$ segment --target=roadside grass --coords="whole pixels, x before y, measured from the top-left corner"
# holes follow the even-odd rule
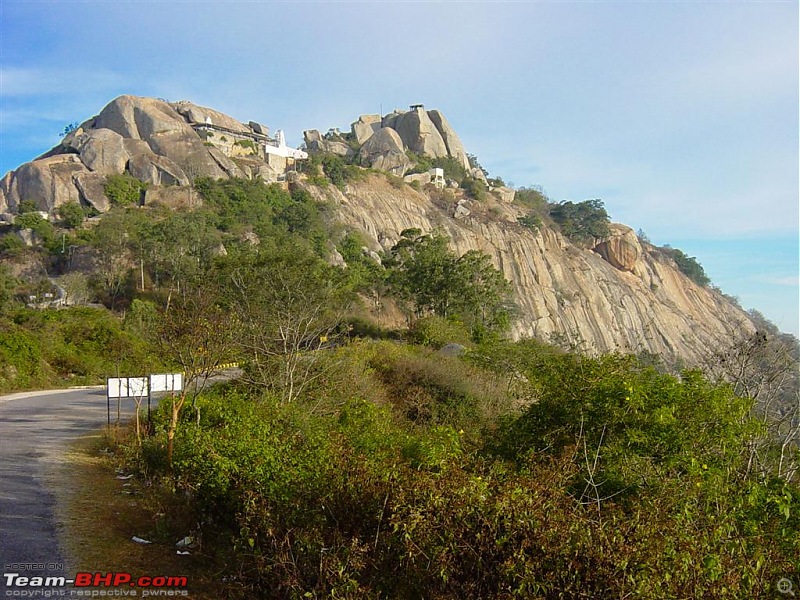
[[[57,500],[58,520],[63,528],[64,554],[72,559],[67,566],[69,572],[129,572],[135,579],[142,576],[187,576],[189,597],[201,600],[227,597],[221,578],[213,575],[216,569],[209,558],[202,555],[201,550],[191,549],[189,555],[178,555],[175,543],[191,533],[189,524],[166,519],[180,513],[163,503],[167,494],[159,493],[157,486],[136,476],[126,480],[117,478],[129,474],[120,472],[119,467],[123,461],[119,453],[123,443],[134,435],[129,427],[97,432],[81,437],[67,450],[54,474]],[[151,541],[151,545],[138,543],[132,540],[134,536]],[[140,597],[144,588],[129,588],[139,590]]]

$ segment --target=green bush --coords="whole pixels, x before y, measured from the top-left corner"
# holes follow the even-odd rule
[[[461,182],[461,186],[471,198],[477,201],[484,201],[487,195],[487,186],[481,179],[467,178]]]
[[[559,227],[565,236],[576,241],[589,241],[594,238],[603,238],[609,235],[609,226],[610,219],[601,200],[595,199],[576,203],[566,201],[556,204],[550,205],[550,216]]]
[[[10,255],[14,255],[23,251],[25,247],[25,244],[19,236],[14,233],[6,233],[0,237],[0,252],[6,253]]]
[[[39,209],[37,203],[33,200],[27,199],[21,201],[18,206],[18,214],[21,215],[27,213],[37,212]]]
[[[129,206],[138,204],[141,192],[147,188],[147,185],[129,174],[113,174],[107,176],[104,186],[104,193],[111,203],[120,206]]]
[[[395,414],[423,390],[437,403],[478,401],[483,393],[477,383],[486,373],[412,349],[385,344],[358,346],[353,356],[371,360],[374,369],[406,404],[388,407],[354,396],[329,415],[252,396],[233,385],[198,398],[196,414],[187,416],[176,455],[174,480],[177,495],[189,491],[205,549],[218,555],[221,566],[236,565],[230,596],[325,597],[535,598],[668,597],[736,598],[768,596],[778,577],[797,577],[799,506],[797,488],[781,482],[753,480],[741,471],[748,429],[745,405],[693,372],[676,379],[657,374],[622,356],[587,359],[528,342],[487,349],[485,357],[501,373],[512,368],[542,395],[518,415],[505,411],[500,429],[485,429],[482,436],[459,428],[457,417],[410,426]],[[149,440],[144,456],[152,475],[163,469],[163,449]],[[511,461],[493,456],[495,437],[514,450]],[[162,409],[156,419],[159,429],[168,415]],[[487,447],[476,453],[482,438]]]
[[[541,219],[536,213],[532,212],[524,217],[519,217],[518,220],[519,223],[532,231],[537,232],[543,224]]]
[[[464,325],[435,315],[431,315],[415,319],[410,325],[407,335],[409,340],[416,344],[439,349],[449,343],[469,344],[470,340],[470,332]]]
[[[679,270],[690,279],[699,285],[704,287],[709,285],[711,281],[705,272],[702,266],[695,257],[688,256],[682,251],[676,248],[665,246],[661,250],[674,260]]]
[[[14,223],[15,228],[22,230],[27,229],[31,230],[46,244],[51,243],[55,236],[55,231],[51,223],[37,212],[27,212],[16,216]]]
[[[84,210],[78,202],[69,202],[62,205],[57,209],[57,213],[65,227],[72,229],[79,227],[83,223],[85,216]]]

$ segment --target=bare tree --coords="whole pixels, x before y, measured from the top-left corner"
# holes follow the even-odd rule
[[[290,249],[279,251],[274,255],[235,269],[231,275],[232,292],[237,313],[242,325],[241,348],[250,359],[250,377],[253,382],[273,390],[286,402],[291,402],[298,398],[323,371],[318,370],[321,356],[318,351],[324,344],[332,342],[346,306],[341,289],[329,275],[327,264],[311,255]]]
[[[797,477],[800,466],[800,398],[798,364],[798,344],[795,338],[772,331],[763,330],[750,334],[743,334],[727,348],[713,353],[705,360],[704,370],[712,380],[730,383],[737,395],[751,398],[753,403],[752,415],[764,425],[763,434],[754,436],[749,446],[748,470],[757,470],[764,475],[771,473],[790,481]]]

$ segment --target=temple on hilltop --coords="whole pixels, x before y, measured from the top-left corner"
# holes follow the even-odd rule
[[[287,146],[285,135],[282,130],[276,130],[274,137],[270,137],[268,127],[250,120],[245,130],[237,130],[214,123],[211,117],[207,115],[203,121],[191,123],[192,127],[205,142],[212,145],[220,150],[227,156],[231,158],[244,157],[258,157],[277,170],[291,170],[297,161],[308,159],[308,154],[301,150]]]

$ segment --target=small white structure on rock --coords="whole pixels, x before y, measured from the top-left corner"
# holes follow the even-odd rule
[[[444,175],[444,170],[441,168],[432,168],[429,172],[431,179],[431,183],[439,189],[444,189],[446,186],[446,181]]]
[[[266,154],[271,154],[285,158],[290,158],[296,160],[303,160],[308,158],[308,154],[301,150],[290,147],[287,145],[284,132],[278,129],[275,133],[275,141],[273,142],[269,141],[264,144],[264,150]]]

